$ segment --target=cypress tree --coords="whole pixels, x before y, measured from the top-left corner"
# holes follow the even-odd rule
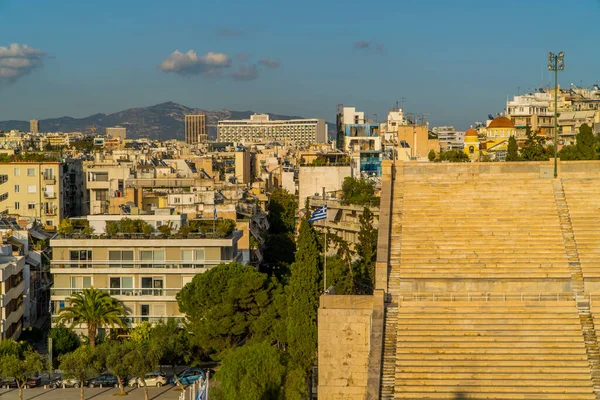
[[[308,376],[316,360],[317,348],[317,315],[322,277],[322,270],[319,244],[317,234],[305,217],[301,222],[297,244],[297,249],[294,262],[291,267],[291,274],[286,290],[288,305],[287,327],[288,339],[288,352],[290,359],[286,381],[286,398],[293,399],[305,398],[308,393]]]
[[[577,159],[582,160],[591,160],[596,159],[596,140],[592,132],[592,129],[586,124],[582,124],[576,137],[576,147]]]
[[[516,140],[514,136],[510,136],[508,143],[506,161],[519,161],[520,157],[518,153],[518,145]]]

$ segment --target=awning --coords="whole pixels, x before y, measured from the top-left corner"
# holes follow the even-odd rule
[[[40,262],[34,259],[28,255],[27,255],[25,259],[25,262],[31,266],[34,267],[38,267],[40,266]]]
[[[54,233],[39,231],[34,229],[30,229],[29,232],[30,235],[35,238],[41,240],[47,240],[51,238],[56,234]]]

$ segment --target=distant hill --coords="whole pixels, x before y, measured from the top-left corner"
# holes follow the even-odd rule
[[[144,137],[163,140],[174,139],[184,140],[184,118],[185,114],[202,113],[207,115],[207,126],[209,139],[215,139],[217,122],[226,119],[247,119],[255,112],[251,111],[237,111],[223,110],[213,111],[191,108],[172,102],[167,102],[147,107],[133,108],[110,114],[96,114],[81,118],[63,117],[40,120],[40,130],[46,132],[77,132],[92,133],[91,127],[95,127],[98,134],[105,134],[105,128],[119,125],[127,128],[127,137],[136,138]],[[9,120],[11,121],[0,121],[0,130],[7,131],[14,129],[24,131],[29,131],[29,121]],[[271,119],[285,120],[303,118],[298,116],[287,116],[268,113]],[[335,125],[329,122],[329,131],[335,130]]]

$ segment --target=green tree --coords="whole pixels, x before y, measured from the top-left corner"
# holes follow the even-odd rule
[[[74,232],[74,228],[70,218],[63,218],[60,222],[58,228],[58,232],[62,235],[69,235],[73,233]]]
[[[266,240],[264,253],[266,266],[265,271],[271,275],[275,275],[282,280],[289,272],[289,266],[294,260],[294,254],[296,250],[295,244],[296,216],[298,212],[298,204],[295,196],[282,189],[276,189],[271,194],[269,202],[269,212],[268,216],[269,230]]]
[[[359,218],[360,229],[358,235],[358,241],[356,245],[356,250],[359,257],[357,261],[357,292],[363,294],[372,294],[375,283],[374,271],[375,267],[377,252],[377,242],[378,230],[373,227],[374,220],[374,216],[370,209],[365,207],[362,214]]]
[[[73,351],[80,345],[80,341],[78,336],[74,332],[63,325],[57,325],[59,326],[52,327],[48,333],[48,337],[52,339],[53,355],[58,358],[60,355],[68,353]],[[54,360],[52,360],[53,364],[54,366]]]
[[[170,318],[165,321],[161,321],[154,325],[150,333],[149,340],[155,343],[155,345],[162,346],[164,351],[163,359],[166,364],[171,365],[173,370],[178,363],[181,364],[189,359],[191,350],[187,331],[181,328],[176,319]]]
[[[291,267],[291,275],[286,290],[288,308],[287,321],[287,329],[288,351],[290,358],[290,378],[286,380],[286,398],[301,398],[306,396],[308,392],[308,377],[316,358],[317,346],[317,314],[319,303],[320,290],[322,282],[322,264],[317,235],[305,217],[301,222],[297,244],[296,260]]]
[[[436,159],[436,154],[434,150],[432,149],[431,148],[428,154],[428,159],[430,162],[434,162]]]
[[[5,354],[0,357],[0,376],[7,378],[11,377],[14,378],[18,389],[18,396],[19,400],[23,400],[23,388],[26,387],[28,378],[32,377],[37,373],[42,371],[44,367],[40,354],[33,350],[28,346],[10,344],[11,349],[10,352]],[[10,339],[5,340],[10,342]],[[8,345],[5,349],[8,349]]]
[[[142,342],[134,341],[132,340],[128,345],[130,349],[124,356],[125,362],[129,364],[131,373],[141,381],[144,391],[144,399],[149,400],[147,385],[145,381],[146,374],[156,371],[159,366],[159,361],[163,354],[163,350],[161,346],[150,341]]]
[[[379,205],[379,200],[375,195],[375,185],[370,179],[364,178],[357,179],[353,177],[346,177],[342,185],[342,198],[345,203],[356,205]]]
[[[510,136],[508,142],[506,161],[510,162],[511,161],[520,161],[520,157],[518,151],[518,145],[515,137],[514,136]]]
[[[268,221],[270,226],[268,231],[273,234],[277,234],[295,232],[296,226],[296,217],[298,210],[298,204],[295,196],[291,194],[285,189],[276,189],[271,193],[269,201],[269,210]]]
[[[339,255],[327,256],[327,271],[326,275],[327,281],[326,287],[333,287],[335,295],[350,295],[354,293],[354,284],[352,271],[346,262]]]
[[[117,377],[121,397],[126,394],[122,380],[126,379],[126,377],[132,374],[132,369],[128,355],[129,352],[133,351],[132,341],[121,342],[117,341],[109,341],[97,347],[96,350],[98,357],[102,360],[105,367],[110,373]]]
[[[84,323],[87,325],[89,343],[92,348],[95,347],[96,341],[97,329],[109,325],[112,329],[116,326],[122,327],[126,326],[124,319],[125,313],[125,308],[123,303],[112,297],[107,292],[98,290],[92,287],[84,289],[81,293],[77,293],[65,299],[68,306],[59,311],[58,322],[69,324],[72,328],[76,325]]]
[[[150,322],[146,321],[142,321],[133,328],[129,333],[131,339],[137,341],[141,341],[141,342],[150,340],[151,335],[154,328]]]
[[[586,124],[582,124],[576,137],[576,147],[579,160],[592,160],[597,159],[596,147],[597,147],[596,139],[594,135],[590,126]]]
[[[280,390],[285,372],[285,367],[282,361],[282,355],[277,349],[265,343],[252,343],[234,350],[222,360],[221,367],[214,378],[220,383],[219,389],[225,399],[254,400],[277,400],[281,398]]]
[[[549,155],[545,147],[545,143],[546,139],[544,136],[536,135],[528,124],[526,127],[526,140],[522,149],[521,154],[523,160],[528,161],[545,161],[549,159]]]
[[[221,264],[202,274],[198,274],[177,295],[180,311],[186,314],[189,329],[194,333],[190,338],[191,343],[204,349],[215,359],[220,359],[226,350],[242,345],[252,338],[259,340],[268,339],[279,341],[274,335],[273,326],[278,324],[280,319],[277,304],[274,300],[282,290],[275,279],[257,271],[253,267],[235,263]]]
[[[448,151],[441,151],[438,158],[437,157],[436,161],[445,162],[469,162],[469,158],[467,154],[466,155],[463,151],[457,150],[452,150]]]
[[[85,345],[78,348],[74,351],[70,353],[64,354],[59,357],[61,371],[63,371],[63,377],[69,379],[74,379],[78,381],[80,389],[80,400],[85,400],[85,380],[101,372],[103,363],[94,348]]]

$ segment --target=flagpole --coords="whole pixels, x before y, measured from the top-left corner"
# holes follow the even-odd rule
[[[324,294],[326,293],[327,289],[327,282],[326,280],[327,276],[326,272],[327,266],[327,213],[326,216],[324,220]],[[323,196],[323,207],[326,207],[326,196],[325,187],[322,188]]]

